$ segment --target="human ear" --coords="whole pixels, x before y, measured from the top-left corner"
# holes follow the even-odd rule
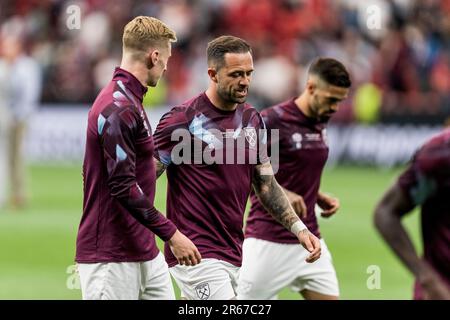
[[[215,68],[208,68],[208,74],[211,80],[216,83],[218,82],[217,77],[217,72]]]
[[[313,95],[317,87],[316,84],[311,81],[308,81],[307,84],[307,90],[310,95]]]
[[[158,50],[154,50],[149,53],[147,61],[148,61],[148,63],[149,69],[157,64],[157,63],[159,59],[160,54]]]

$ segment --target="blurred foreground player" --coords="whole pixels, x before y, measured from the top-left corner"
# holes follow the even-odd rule
[[[321,238],[315,211],[316,202],[323,211],[322,217],[331,217],[339,208],[339,200],[319,191],[321,175],[328,156],[328,148],[326,134],[327,122],[339,107],[339,103],[347,97],[351,83],[349,75],[344,66],[338,61],[328,58],[317,58],[309,68],[306,87],[301,95],[262,111],[261,113],[268,129],[279,129],[279,137],[277,141],[272,135],[271,143],[273,159],[274,144],[278,144],[279,154],[279,169],[276,175],[276,179],[284,189],[292,205],[315,237]],[[238,299],[274,299],[280,290],[288,286],[303,295],[304,299],[337,299],[339,295],[338,284],[330,253],[323,239],[321,239],[322,255],[313,265],[304,261],[309,252],[298,245],[297,239],[267,213],[256,196],[252,194],[251,199],[252,205],[247,222],[243,247],[243,259],[238,288]],[[301,208],[306,205],[306,210]]]
[[[174,224],[153,207],[156,179],[153,158],[154,146],[150,125],[142,105],[142,101],[148,85],[154,87],[166,69],[168,60],[171,54],[171,42],[176,40],[175,33],[160,21],[154,18],[141,16],[135,18],[125,26],[123,38],[123,55],[120,68],[116,68],[112,80],[100,93],[89,112],[85,158],[83,167],[84,187],[84,208],[77,239],[76,259],[81,282],[83,299],[174,299],[174,293],[167,265],[155,242],[155,234],[168,244],[176,260],[182,264],[195,265],[200,261],[200,254],[190,240],[178,231]]]
[[[387,243],[406,266],[414,275],[416,279],[414,294],[414,299],[450,299],[450,128],[428,140],[419,150],[418,150],[408,167],[400,176],[396,182],[386,193],[378,204],[375,211],[375,225]],[[405,229],[401,223],[401,218],[418,206],[421,206],[421,215],[422,237],[424,252],[423,258],[419,257]]]
[[[203,258],[201,263],[194,267],[180,265],[167,247],[165,253],[171,272],[181,290],[183,297],[189,299],[233,299],[236,295],[237,278],[241,261],[243,234],[243,218],[246,205],[252,186],[266,208],[286,229],[291,230],[295,239],[308,249],[308,256],[304,257],[312,262],[320,256],[320,242],[306,227],[295,213],[282,189],[276,181],[265,148],[264,134],[258,134],[260,129],[264,129],[264,122],[256,109],[245,103],[253,70],[252,48],[243,40],[232,36],[222,36],[210,42],[207,49],[210,84],[206,91],[170,111],[162,117],[155,132],[155,139],[158,176],[167,168],[168,183],[167,215],[197,246]]]

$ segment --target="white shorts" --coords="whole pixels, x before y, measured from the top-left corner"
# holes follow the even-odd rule
[[[169,268],[171,274],[174,278],[181,291],[181,297],[190,300],[228,300],[236,297],[237,279],[239,275],[239,268],[227,262],[221,260],[209,258],[204,258],[197,266],[187,266],[177,265]]]
[[[95,263],[90,264],[84,263],[77,264],[78,274],[79,272],[83,300],[174,300],[175,296],[167,264],[163,256],[160,252],[155,259],[144,262]]]
[[[237,298],[243,300],[258,299],[262,300],[271,299],[276,299],[279,291],[285,287],[291,287],[292,290],[299,292],[305,289],[326,295],[339,296],[339,288],[335,270],[332,262],[332,258],[324,240],[321,238],[321,257],[316,261],[308,264],[305,260],[310,253],[299,244],[282,244],[254,238],[246,238],[243,244],[243,260],[238,283]]]

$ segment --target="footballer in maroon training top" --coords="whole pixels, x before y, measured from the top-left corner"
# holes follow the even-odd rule
[[[267,154],[259,151],[265,149],[265,141],[259,130],[264,128],[264,123],[258,111],[246,103],[240,104],[232,111],[225,111],[215,107],[204,92],[196,97],[173,109],[162,117],[154,134],[156,150],[155,157],[167,167],[168,188],[167,205],[167,217],[173,221],[180,231],[190,238],[199,250],[203,258],[214,258],[225,261],[240,267],[242,258],[243,226],[243,217],[247,201],[252,185],[253,172],[256,165],[267,162]],[[170,267],[178,263],[166,245],[165,251],[166,259]],[[210,151],[217,161],[208,162],[204,156]],[[184,155],[173,151],[185,144]],[[188,141],[177,141],[184,132]],[[174,158],[174,154],[183,158],[182,162]],[[237,141],[243,141],[242,146]],[[201,147],[196,150],[196,145]]]
[[[80,263],[115,262],[135,262],[153,260],[159,252],[156,246],[154,232],[166,242],[175,232],[177,227],[154,208],[155,185],[156,177],[153,158],[154,147],[150,125],[142,105],[143,96],[147,90],[132,74],[117,67],[111,82],[102,90],[89,113],[85,156],[83,168],[84,197],[83,212],[77,238],[76,261]]]
[[[294,98],[273,107],[263,110],[261,113],[269,133],[274,129],[279,129],[277,140],[272,133],[268,148],[274,150],[273,145],[279,142],[279,168],[276,174],[276,179],[282,187],[303,196],[307,210],[307,217],[301,219],[310,231],[320,239],[320,234],[317,219],[314,210],[320,185],[321,175],[328,156],[328,148],[326,138],[326,121],[319,121],[314,118],[305,116],[295,103]],[[265,210],[254,193],[251,197],[251,209],[247,221],[245,236],[274,242],[295,244],[299,242],[297,237],[286,229]]]
[[[422,235],[424,251],[424,258],[440,275],[450,289],[450,128],[430,139],[415,155],[412,162],[403,174],[398,178],[398,184],[412,203],[417,205],[421,205],[421,217]],[[415,299],[422,299],[421,288],[416,282]]]

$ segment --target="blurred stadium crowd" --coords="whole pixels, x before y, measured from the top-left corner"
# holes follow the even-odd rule
[[[350,69],[354,85],[352,96],[342,107],[335,121],[342,122],[408,119],[445,119],[450,113],[450,0],[256,0],[126,0],[118,1],[96,0],[74,1],[42,0],[1,0],[0,20],[3,25],[14,17],[22,19],[26,32],[26,51],[42,65],[43,79],[42,103],[91,103],[103,85],[109,81],[114,67],[120,63],[122,26],[133,16],[148,15],[157,17],[176,30],[178,38],[164,79],[146,103],[152,105],[170,105],[178,103],[205,89],[207,82],[205,54],[206,42],[219,34],[231,34],[245,38],[254,47],[255,71],[251,89],[251,103],[261,109],[298,93],[309,61],[318,55],[329,56],[340,60]],[[68,5],[78,5],[81,10],[81,29],[71,30],[67,27]],[[379,22],[371,25],[370,20],[379,18]]]

